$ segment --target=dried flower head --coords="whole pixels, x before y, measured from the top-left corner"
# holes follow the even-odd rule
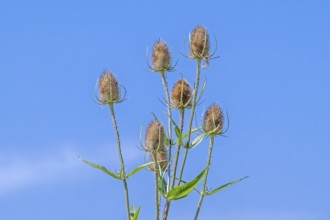
[[[159,72],[167,71],[171,69],[171,56],[167,45],[165,41],[161,40],[159,40],[154,44],[152,56],[152,61],[153,67],[152,67],[154,71]]]
[[[190,106],[191,104],[191,96],[192,94],[191,89],[187,81],[183,79],[181,79],[175,84],[172,90],[172,103],[175,108],[185,108]]]
[[[168,164],[167,153],[166,151],[161,151],[156,153],[156,156],[157,164],[154,159],[153,154],[151,154],[151,161],[154,162],[153,164],[149,165],[150,170],[154,172],[159,170],[157,169],[160,167],[163,172],[167,167]]]
[[[191,54],[190,54],[192,58],[204,59],[208,59],[209,57],[209,47],[210,49],[209,36],[207,30],[207,29],[202,26],[196,26],[191,34],[190,43],[190,50]]]
[[[215,134],[219,134],[222,132],[223,126],[224,117],[223,116],[223,112],[219,105],[217,104],[213,104],[213,105],[209,107],[205,114],[203,128],[205,132],[209,132],[214,131],[211,133]]]
[[[149,152],[156,151],[165,151],[165,134],[163,125],[159,122],[160,121],[155,120],[151,122],[150,122],[147,128],[146,134],[145,149],[145,150]]]
[[[100,77],[99,80],[99,84],[100,100],[103,104],[110,103],[115,103],[119,102],[120,98],[120,93],[118,85],[118,82],[115,76],[109,71],[105,71]]]

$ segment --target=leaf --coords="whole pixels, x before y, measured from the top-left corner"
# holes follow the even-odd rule
[[[82,161],[83,162],[87,164],[96,169],[98,169],[102,171],[112,177],[119,180],[122,180],[121,177],[112,172],[108,170],[103,166],[93,163],[83,159],[81,159]]]
[[[199,128],[194,128],[196,129],[192,129],[190,133],[192,134],[201,129]],[[182,136],[182,140],[186,138],[187,136],[188,138],[189,133],[189,132],[183,135]]]
[[[206,136],[207,138],[207,134],[205,133],[202,134],[198,136],[193,140],[191,145],[190,148],[191,149],[195,147],[201,143]]]
[[[133,211],[131,213],[131,220],[138,220],[139,215],[141,207],[139,207],[135,212],[134,208]]]
[[[175,200],[180,199],[189,195],[199,183],[206,173],[209,168],[210,167],[206,167],[196,178],[191,181],[184,184],[176,187],[170,190],[167,195],[166,198],[168,200]]]
[[[146,167],[154,163],[155,162],[148,162],[148,163],[141,165],[133,170],[128,174],[126,178],[128,179],[129,178],[145,168]]]
[[[247,178],[249,177],[247,176],[245,177],[244,177],[240,179],[226,184],[215,189],[210,192],[207,192],[206,196],[207,194],[207,196],[215,194],[233,185],[238,183]]]
[[[160,176],[159,174],[158,179],[158,190],[160,191],[164,198],[166,198],[167,192],[167,183],[161,174]]]
[[[201,192],[195,188],[194,191],[196,191],[200,196],[201,194]],[[182,183],[180,182],[184,183],[188,183],[186,181],[182,180],[179,182]],[[175,178],[178,180],[179,180],[179,178]]]

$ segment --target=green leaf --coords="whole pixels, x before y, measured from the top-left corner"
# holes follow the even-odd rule
[[[196,128],[191,130],[191,134],[195,133],[196,131],[200,130],[200,128]],[[187,136],[188,138],[189,133],[189,132],[183,135],[182,136],[182,140],[186,138]]]
[[[190,148],[191,149],[195,147],[201,143],[206,136],[207,138],[207,134],[206,133],[202,133],[202,134],[198,136],[193,140],[191,145]]]
[[[108,170],[103,166],[93,163],[83,159],[81,159],[82,161],[83,162],[87,164],[96,169],[98,169],[102,171],[112,177],[119,180],[122,180],[121,177],[112,172]]]
[[[164,198],[166,198],[167,192],[167,183],[161,174],[160,176],[159,174],[158,179],[158,190],[160,191]]]
[[[131,220],[138,220],[139,215],[141,207],[140,207],[135,211],[134,207],[131,213]]]
[[[199,183],[206,173],[209,168],[210,167],[206,167],[196,178],[191,181],[184,184],[185,185],[178,186],[174,188],[169,191],[166,197],[167,200],[175,200],[180,199],[189,195]]]
[[[244,177],[240,179],[226,184],[215,189],[210,192],[207,192],[206,196],[207,194],[207,196],[215,194],[233,185],[238,183],[247,178],[249,177],[247,176],[245,177]]]
[[[151,113],[156,121],[159,121],[156,115],[154,114],[156,113],[151,112]]]
[[[147,167],[155,162],[148,162],[148,163],[141,165],[140,166],[136,168],[127,175],[127,179],[134,175],[145,168],[146,167]]]

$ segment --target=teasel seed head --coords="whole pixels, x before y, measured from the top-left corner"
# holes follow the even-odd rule
[[[156,157],[157,163],[154,161],[154,157],[152,153],[151,156],[151,162],[155,162],[150,165],[149,166],[150,170],[154,172],[159,170],[159,166],[163,172],[167,167],[168,163],[167,152],[165,151],[159,151],[161,152],[156,152]]]
[[[99,85],[100,99],[101,103],[106,104],[112,104],[116,103],[120,101],[120,93],[118,85],[118,82],[115,76],[110,71],[106,71],[100,76],[99,81]]]
[[[161,40],[158,40],[154,45],[152,55],[152,67],[154,71],[159,72],[165,72],[169,70],[171,70],[171,55],[169,51],[168,47],[165,41]]]
[[[223,129],[223,123],[224,119],[223,112],[221,108],[218,104],[214,104],[208,108],[205,114],[203,128],[205,132],[212,132],[211,136],[212,135],[220,135]]]
[[[209,58],[209,51],[210,47],[209,38],[208,32],[206,28],[202,26],[196,26],[190,36],[190,56],[195,59],[204,59],[208,60]]]
[[[189,107],[191,106],[191,102],[192,94],[191,89],[187,81],[183,79],[181,79],[175,84],[172,90],[172,103],[173,107],[178,108],[180,109]]]
[[[163,125],[157,120],[153,120],[155,121],[150,122],[147,128],[146,134],[145,149],[146,151],[150,152],[157,151],[157,152],[161,151],[165,151],[165,134]]]

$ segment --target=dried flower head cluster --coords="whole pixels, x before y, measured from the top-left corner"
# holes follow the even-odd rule
[[[159,151],[161,152],[156,152],[156,158],[157,162],[156,164],[153,156],[151,153],[151,160],[153,163],[149,166],[150,170],[154,172],[159,170],[159,166],[162,172],[163,171],[167,168],[168,163],[167,154],[167,152],[165,151]]]
[[[120,98],[120,93],[118,85],[118,82],[115,76],[110,71],[106,71],[100,76],[99,80],[99,84],[100,100],[103,104],[111,104],[119,102]]]
[[[209,57],[209,47],[210,49],[209,36],[207,30],[207,29],[202,26],[197,26],[193,31],[191,34],[190,45],[190,50],[191,54],[189,55],[193,58],[202,59],[208,59]]]
[[[162,72],[167,71],[171,69],[171,56],[167,45],[165,41],[161,40],[158,40],[154,45],[153,49],[152,58],[152,67],[154,71],[158,72]]]
[[[165,151],[165,134],[163,125],[157,120],[153,120],[155,121],[150,122],[147,128],[146,134],[145,149],[146,151],[150,152],[157,151],[157,152],[161,151]]]
[[[178,108],[186,108],[191,106],[191,98],[192,94],[191,89],[187,81],[183,79],[181,79],[175,84],[172,90],[172,103],[173,107]]]
[[[214,134],[221,134],[223,127],[223,120],[224,122],[223,112],[219,105],[217,104],[213,104],[213,105],[209,107],[205,114],[203,128],[205,132],[211,132]]]

